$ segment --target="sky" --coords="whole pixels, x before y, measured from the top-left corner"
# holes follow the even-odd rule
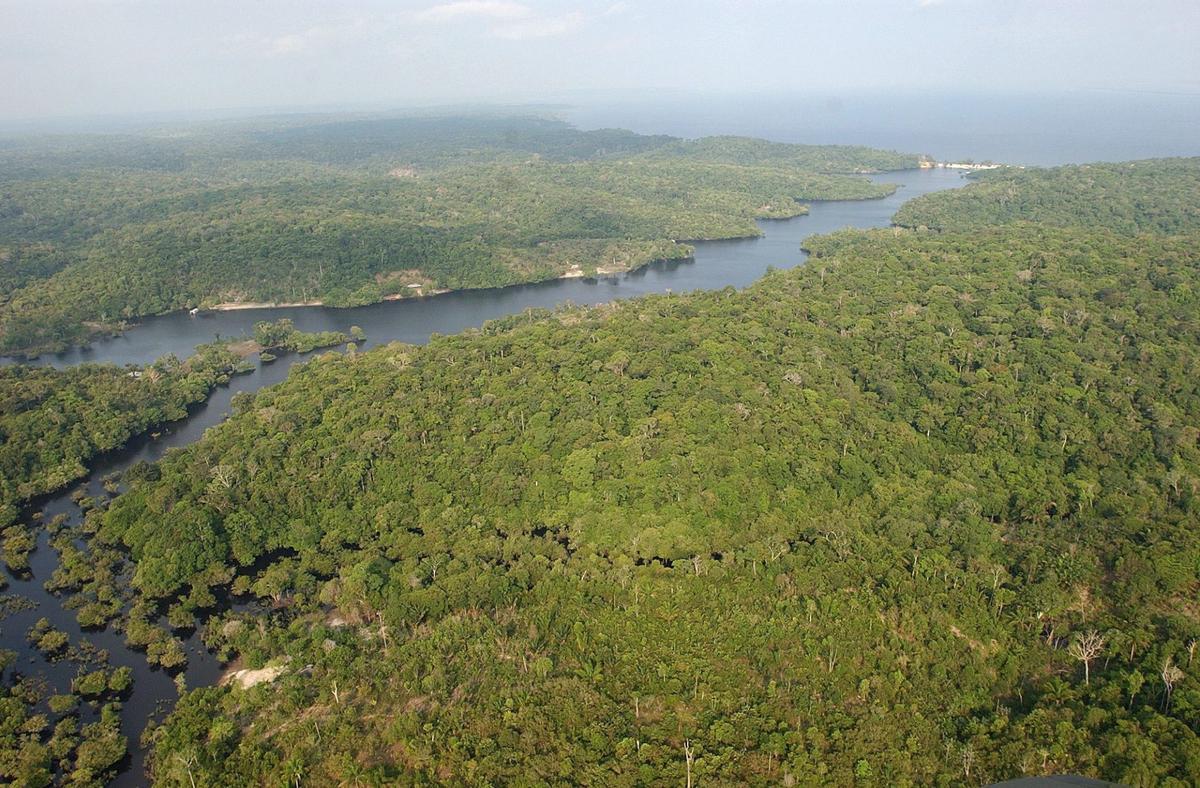
[[[1108,90],[1200,96],[1200,0],[598,0],[327,0],[0,0],[0,120],[216,110],[381,107],[462,102],[571,102],[589,97],[676,91],[724,93],[829,93],[890,90],[1037,91]]]

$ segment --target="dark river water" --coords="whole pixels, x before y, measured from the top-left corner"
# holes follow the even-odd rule
[[[901,186],[894,195],[880,200],[812,203],[809,216],[760,223],[764,235],[758,238],[697,243],[694,260],[654,264],[635,272],[601,280],[571,279],[497,289],[458,292],[428,298],[347,309],[312,307],[224,312],[192,317],[179,313],[151,318],[118,337],[97,342],[90,347],[40,358],[31,363],[67,366],[85,362],[146,364],[169,352],[185,358],[197,345],[219,337],[234,337],[250,332],[256,321],[289,317],[304,331],[345,330],[354,324],[366,330],[365,347],[395,341],[423,343],[433,334],[453,334],[492,319],[534,308],[551,308],[564,303],[593,304],[646,294],[746,286],[762,276],[769,267],[788,268],[805,262],[800,246],[805,237],[847,228],[886,227],[899,204],[915,196],[963,185],[961,174],[950,170],[903,171],[875,177]],[[148,666],[142,654],[125,648],[122,635],[112,630],[82,632],[72,612],[41,586],[54,570],[58,558],[42,528],[28,577],[11,577],[6,593],[27,597],[37,608],[0,619],[3,647],[19,651],[18,670],[43,677],[60,692],[66,692],[77,670],[68,660],[51,664],[25,642],[24,633],[41,616],[70,635],[73,645],[85,639],[109,651],[112,666],[128,666],[134,671],[134,688],[123,709],[123,732],[130,738],[131,759],[114,785],[143,785],[144,754],[137,741],[149,717],[160,717],[178,697],[173,676]],[[231,397],[238,392],[255,390],[284,380],[290,366],[307,358],[292,353],[217,388],[206,402],[194,407],[189,418],[165,427],[156,438],[144,437],[93,462],[90,478],[36,505],[47,522],[60,513],[78,523],[79,511],[69,494],[83,487],[89,496],[104,496],[100,479],[142,460],[156,461],[170,448],[190,444],[228,415]],[[187,644],[189,661],[184,677],[189,688],[215,682],[222,668],[194,634]]]
[[[193,318],[182,312],[153,317],[120,336],[62,354],[43,356],[33,363],[67,366],[85,362],[102,362],[146,364],[167,353],[188,357],[198,343],[252,333],[254,322],[288,317],[303,331],[344,330],[355,324],[365,329],[368,345],[396,341],[423,343],[433,334],[453,334],[495,318],[534,308],[551,308],[564,303],[587,305],[646,294],[746,286],[762,276],[768,267],[787,268],[804,262],[799,246],[805,237],[849,227],[885,227],[900,204],[921,194],[962,185],[961,173],[951,170],[913,170],[875,176],[875,180],[901,185],[894,195],[880,200],[813,202],[809,215],[789,220],[761,222],[762,238],[697,243],[694,260],[653,264],[626,275],[600,279],[569,279],[495,289],[461,291],[427,298],[344,309],[309,307],[264,309],[206,313]],[[258,373],[239,379],[233,386],[252,389],[276,380],[260,381]],[[261,373],[271,377],[292,359],[281,359]]]

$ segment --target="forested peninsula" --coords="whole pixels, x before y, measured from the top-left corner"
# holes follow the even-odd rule
[[[12,571],[22,571],[34,540],[28,529],[15,524],[20,506],[32,498],[54,492],[85,476],[92,458],[117,449],[153,428],[186,418],[189,407],[205,400],[216,385],[227,383],[232,375],[254,368],[246,357],[259,352],[265,361],[275,358],[268,351],[302,353],[363,338],[361,330],[354,327],[349,335],[336,332],[302,333],[287,319],[257,324],[253,338],[219,341],[197,347],[195,354],[184,360],[168,355],[145,367],[87,364],[61,369],[14,364],[0,366],[0,533],[3,537],[1,560]]]
[[[98,454],[122,447],[128,439],[156,425],[186,417],[188,406],[207,398],[209,391],[239,369],[243,360],[223,342],[198,348],[196,355],[184,361],[169,356],[145,368],[87,364],[62,370],[21,365],[0,366],[0,530],[16,520],[19,504],[33,497],[55,491],[86,474],[88,461]],[[4,530],[6,562],[11,568],[17,566],[11,557],[18,529]]]
[[[1101,163],[1045,169],[999,169],[973,173],[974,183],[954,193],[924,195],[905,204],[895,215],[895,223],[904,227],[963,230],[1020,222],[1034,222],[1048,226],[1102,228],[1121,234],[1185,232],[1200,226],[1200,158],[1176,158],[1113,163]]]
[[[418,782],[720,783],[971,784],[1066,771],[1137,785],[1200,782],[1200,617],[1195,604],[1200,556],[1200,226],[1188,195],[1195,161],[1090,167],[987,175],[979,184],[905,207],[896,222],[927,228],[845,232],[809,240],[809,265],[771,274],[752,287],[515,316],[458,336],[322,357],[296,368],[284,384],[236,399],[234,416],[193,445],[127,477],[128,491],[86,518],[87,549],[70,565],[70,588],[88,601],[128,595],[130,609],[113,615],[135,640],[163,650],[151,632],[160,610],[174,628],[202,627],[209,644],[260,680],[191,690],[152,737],[154,782],[169,786]],[[1133,226],[1107,227],[1083,193],[1132,207]],[[270,614],[250,616],[220,602],[226,596],[272,600]]]
[[[918,157],[857,147],[788,145],[730,136],[689,141],[614,130],[580,131],[558,121],[525,117],[396,117],[330,118],[317,116],[166,129],[154,133],[0,139],[0,352],[16,354],[59,350],[148,314],[241,303],[317,303],[350,306],[453,289],[492,287],[552,278],[630,270],[654,260],[689,256],[687,241],[755,235],[755,218],[784,218],[804,212],[803,200],[877,198],[893,191],[853,174],[916,167]]]

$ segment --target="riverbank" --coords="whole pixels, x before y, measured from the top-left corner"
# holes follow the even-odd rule
[[[923,160],[920,164],[921,169],[947,169],[967,171],[978,171],[998,169],[1005,167],[1014,166],[990,162],[983,163],[965,162],[943,162],[928,160]],[[1015,168],[1020,169],[1025,168],[1016,164]]]
[[[404,292],[393,300],[352,307],[334,307],[305,300],[306,306],[290,306],[272,302],[238,302],[239,309],[199,311],[194,317],[181,310],[145,317],[116,336],[100,335],[86,345],[50,349],[28,364],[62,367],[83,363],[148,364],[169,352],[184,358],[200,342],[252,335],[257,321],[291,318],[300,331],[347,331],[352,324],[362,327],[372,342],[393,339],[409,343],[423,343],[431,333],[447,334],[532,307],[552,309],[560,303],[589,304],[645,294],[747,286],[769,267],[786,267],[803,262],[798,248],[805,237],[851,227],[886,227],[902,202],[924,193],[963,186],[962,172],[942,169],[913,169],[873,175],[873,180],[899,187],[886,197],[857,200],[807,201],[808,214],[790,219],[761,219],[741,237],[704,240],[676,238],[675,243],[693,248],[664,250],[635,268],[616,270],[609,257],[567,258],[558,270],[542,280],[475,289],[426,291],[419,297]],[[594,259],[600,262],[601,271],[593,275],[583,262]],[[21,363],[17,358],[0,358],[0,364]],[[739,263],[728,259],[731,254],[743,259]],[[579,274],[568,267],[579,262]]]
[[[677,242],[684,253],[678,256],[651,258],[629,267],[607,266],[597,265],[589,273],[578,264],[572,265],[567,271],[546,279],[532,279],[498,287],[474,288],[435,288],[431,289],[415,288],[410,292],[385,295],[376,303],[387,303],[413,300],[472,290],[487,290],[538,284],[556,279],[568,279],[616,276],[633,272],[648,265],[673,260],[687,260],[692,253],[690,243],[742,239],[760,237],[756,235],[738,236],[723,238],[701,239],[685,242]],[[290,302],[264,302],[258,301],[236,302],[225,302],[207,307],[178,311],[193,316],[214,312],[236,312],[240,311],[324,307],[335,309],[353,309],[358,307],[330,307],[321,299]],[[780,218],[766,217],[758,221],[786,221],[797,216]]]
[[[295,307],[323,306],[324,302],[317,300],[286,302],[226,302],[199,309],[199,311],[234,311],[260,309],[271,309]]]
[[[290,302],[224,302],[209,307],[197,308],[196,314],[201,314],[207,312],[225,312],[315,307],[323,307],[327,306],[326,302],[318,299]],[[386,295],[381,298],[379,302],[392,302],[439,295],[454,292],[448,288],[437,288],[426,291],[422,289],[414,289],[412,293],[398,293]],[[182,310],[190,313],[192,310]]]
[[[362,326],[371,344],[424,343],[433,334],[451,334],[479,326],[486,321],[566,304],[593,305],[647,294],[747,286],[770,269],[804,264],[800,246],[806,237],[850,227],[885,227],[901,202],[912,196],[963,185],[959,173],[912,170],[883,176],[902,188],[886,199],[810,203],[810,214],[789,220],[759,222],[762,235],[697,243],[691,259],[650,262],[632,271],[618,271],[599,277],[580,275],[555,278],[538,283],[445,293],[436,298],[403,297],[394,302],[342,309],[321,306],[277,307],[268,316],[251,308],[205,313],[193,318],[183,311],[149,318],[123,334],[39,362],[59,366],[96,362],[145,365],[168,353],[186,357],[195,346],[214,337],[250,337],[257,322],[287,318],[305,332],[348,331],[351,325]],[[113,664],[133,667],[135,688],[121,712],[123,733],[129,738],[132,758],[115,785],[143,785],[141,766],[145,753],[137,742],[148,719],[172,708],[178,693],[170,674],[149,667],[145,654],[126,645],[123,635],[111,628],[86,632],[79,628],[71,596],[59,597],[47,591],[43,584],[61,564],[61,557],[49,544],[42,527],[28,578],[14,581],[8,592],[31,599],[37,607],[4,620],[5,634],[23,632],[43,615],[74,640],[90,640],[111,652]],[[81,489],[86,498],[98,500],[108,497],[103,482],[142,462],[154,463],[170,448],[187,446],[226,418],[238,393],[251,393],[284,380],[291,367],[312,355],[290,354],[216,387],[207,401],[195,404],[187,419],[164,426],[159,437],[132,438],[124,448],[94,459],[89,476],[26,512],[29,523],[37,513],[47,523],[60,513],[69,514],[71,527],[79,525],[79,511],[70,494]],[[216,684],[223,668],[216,655],[207,651],[195,631],[182,639],[187,655],[186,684],[191,687]],[[74,674],[51,663],[18,641],[20,661],[26,674],[44,676],[52,686],[68,686]],[[247,343],[238,350],[254,355]]]

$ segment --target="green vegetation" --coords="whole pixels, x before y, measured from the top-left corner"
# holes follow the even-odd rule
[[[191,690],[150,738],[154,781],[167,785],[573,782],[599,784],[975,784],[1027,774],[1078,772],[1135,785],[1200,783],[1200,238],[1200,159],[989,172],[965,189],[916,199],[895,216],[901,229],[815,237],[807,268],[771,274],[751,288],[518,315],[457,337],[323,356],[295,368],[284,385],[234,398],[234,417],[193,445],[125,474],[127,491],[112,501],[80,497],[81,525],[49,524],[61,562],[47,583],[88,628],[115,624],[151,664],[178,671],[188,659],[179,633],[194,630],[241,669],[225,685]],[[908,158],[865,149],[793,147],[731,137],[684,141],[524,119],[361,118],[193,131],[183,137],[50,140],[46,149],[0,143],[0,343],[12,351],[58,346],[141,314],[232,300],[363,302],[435,291],[622,270],[691,252],[682,240],[754,233],[754,217],[796,215],[803,199],[880,196],[888,189],[840,173],[912,165]],[[90,457],[184,411],[238,365],[228,346],[211,346],[187,363],[168,358],[146,369],[0,367],[0,555],[15,572],[27,567],[33,530],[10,524],[19,502],[77,479]],[[25,635],[48,659],[78,662],[70,693],[54,694],[0,661],[0,779],[31,785],[102,783],[126,751],[116,716],[132,679],[41,618]],[[262,357],[362,339],[361,331],[304,335],[283,319],[254,326]],[[230,597],[264,602],[252,613],[229,608]]]
[[[0,746],[0,779],[7,784],[36,787],[58,785],[78,788],[106,785],[126,754],[127,743],[120,731],[120,698],[128,691],[131,681],[129,668],[109,669],[105,655],[85,643],[64,657],[78,664],[79,675],[71,694],[52,695],[43,682],[34,677],[20,675],[14,668],[16,652],[0,649]],[[42,634],[55,632],[43,619],[36,627]]]
[[[57,656],[64,652],[69,642],[69,636],[60,630],[54,629],[46,618],[42,618],[37,621],[27,634],[27,640],[46,656],[52,658]]]
[[[905,203],[893,219],[899,226],[962,230],[1023,221],[1063,227],[1096,227],[1127,235],[1146,232],[1175,233],[1200,229],[1200,158],[1178,158],[1106,164],[1067,166],[1049,169],[1002,169],[977,173],[977,182],[957,191],[929,194]]]
[[[772,274],[751,288],[511,317],[461,336],[322,358],[295,368],[285,384],[236,399],[234,416],[195,444],[132,476],[129,491],[88,517],[95,556],[129,554],[135,619],[164,608],[205,624],[206,640],[250,668],[277,667],[257,686],[193,689],[153,737],[155,781],[165,785],[383,781],[657,783],[807,782],[880,785],[981,783],[1029,773],[1077,772],[1138,785],[1200,781],[1200,618],[1194,604],[1200,567],[1200,235],[1123,235],[1108,229],[1020,224],[961,232],[846,232],[812,240],[808,267]],[[223,590],[270,600],[271,614],[214,613]]]
[[[297,330],[290,319],[284,318],[277,321],[261,321],[255,324],[254,341],[264,349],[306,353],[318,348],[330,347],[347,343],[353,338],[360,341],[365,335],[360,328],[355,327],[351,329],[351,334],[333,331],[307,333]]]
[[[579,132],[562,123],[533,119],[406,119],[318,122],[275,128],[242,127],[139,138],[66,138],[39,146],[21,141],[0,146],[0,352],[30,353],[61,348],[138,316],[226,302],[322,302],[343,307],[438,290],[499,286],[603,269],[628,270],[656,259],[688,256],[683,240],[757,234],[754,217],[790,217],[806,210],[798,200],[880,197],[893,189],[839,173],[915,166],[916,158],[871,149],[782,145],[736,137],[687,142],[615,131]]]
[[[184,362],[170,355],[145,368],[87,364],[65,369],[19,365],[0,366],[0,531],[3,535],[1,555],[10,568],[20,571],[34,542],[23,526],[13,525],[20,502],[61,488],[86,474],[88,461],[96,455],[117,448],[154,425],[186,417],[188,406],[205,399],[213,387],[241,368],[242,360],[221,343],[198,347],[196,355]]]
[[[918,166],[920,157],[857,146],[816,146],[769,142],[751,138],[731,136],[715,136],[696,140],[674,141],[656,149],[648,156],[666,159],[682,158],[708,162],[796,169],[813,172],[830,173],[865,173],[912,168]]]

